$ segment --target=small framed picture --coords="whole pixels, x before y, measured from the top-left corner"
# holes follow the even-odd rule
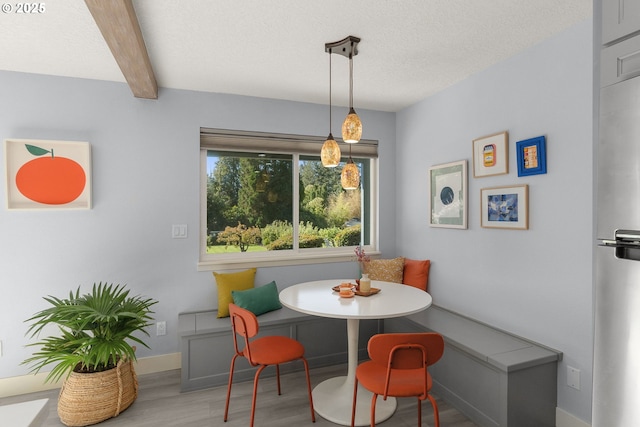
[[[504,174],[508,174],[508,131],[502,132],[486,136],[473,140],[473,168],[474,178]]]
[[[487,188],[481,189],[481,226],[486,228],[520,229],[524,230],[528,229],[528,185],[511,186]]]
[[[7,200],[7,209],[91,209],[91,151],[89,142],[41,140],[7,139],[4,144],[5,153]]]
[[[430,226],[437,227],[467,229],[467,161],[463,160],[455,162],[433,166],[429,169],[430,177]]]
[[[545,136],[541,136],[516,142],[518,176],[526,176],[547,173],[546,156],[546,140]]]

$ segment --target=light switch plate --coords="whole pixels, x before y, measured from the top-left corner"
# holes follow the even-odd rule
[[[188,229],[186,224],[175,224],[173,225],[172,226],[172,238],[177,239],[182,239],[187,238],[188,234]]]

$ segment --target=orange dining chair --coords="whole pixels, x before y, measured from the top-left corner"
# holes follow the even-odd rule
[[[253,427],[255,411],[258,382],[260,374],[267,366],[275,365],[277,381],[278,395],[281,394],[279,365],[299,359],[303,362],[306,374],[307,385],[312,421],[315,422],[315,415],[313,405],[308,363],[304,356],[304,347],[296,340],[283,336],[265,336],[249,341],[258,334],[259,324],[256,315],[250,311],[231,303],[229,309],[233,333],[235,352],[231,362],[224,417],[224,421],[227,422],[235,362],[238,357],[245,357],[252,366],[258,366],[254,379],[250,426]]]
[[[416,396],[418,400],[418,426],[421,426],[422,416],[421,402],[428,398],[432,405],[434,413],[435,427],[439,427],[439,414],[435,399],[429,394],[432,384],[432,380],[427,368],[438,361],[442,357],[444,350],[444,341],[442,335],[435,333],[390,333],[373,335],[368,342],[368,352],[371,360],[364,362],[357,367],[353,399],[351,427],[354,427],[356,407],[358,383],[373,393],[370,412],[371,420],[371,427],[375,427],[375,408],[378,395],[382,396],[385,401],[388,396],[395,397],[409,397]]]

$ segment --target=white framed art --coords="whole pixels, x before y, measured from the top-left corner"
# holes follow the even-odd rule
[[[433,166],[429,169],[430,183],[430,217],[429,224],[433,227],[456,228],[463,229],[467,229],[467,208],[468,204],[467,191],[467,160],[454,162]]]
[[[89,142],[18,139],[5,139],[4,144],[6,179],[6,205],[8,209],[91,209],[91,151]]]
[[[481,227],[486,228],[520,229],[525,230],[529,228],[528,202],[528,185],[521,185],[486,188],[481,189]]]

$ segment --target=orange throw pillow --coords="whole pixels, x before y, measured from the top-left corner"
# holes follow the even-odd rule
[[[428,278],[430,266],[430,260],[413,260],[405,258],[404,263],[404,268],[403,283],[427,291],[428,287]]]

